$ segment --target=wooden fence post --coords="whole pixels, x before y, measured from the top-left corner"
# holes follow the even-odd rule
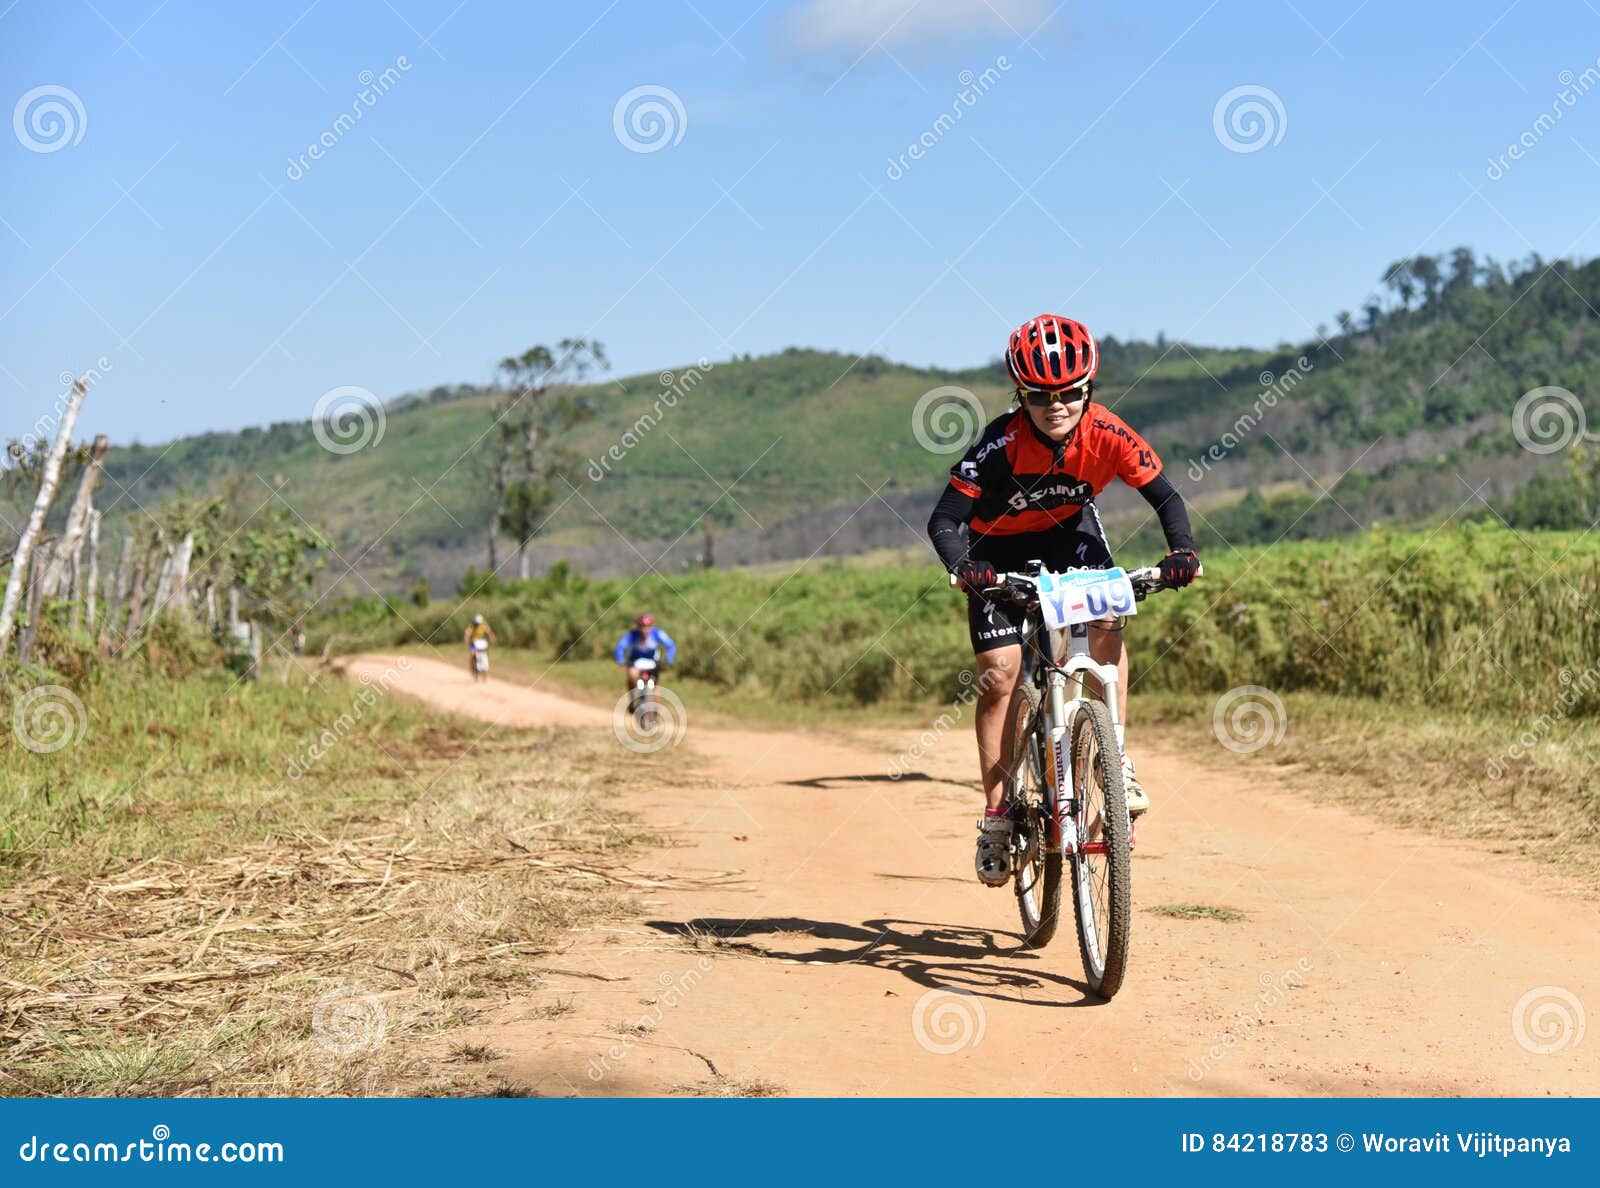
[[[23,590],[23,583],[48,512],[53,502],[60,479],[63,460],[80,410],[87,391],[84,381],[80,378],[74,384],[63,411],[56,438],[45,460],[39,491],[29,518],[18,541],[3,597],[0,601],[0,655],[7,648],[14,629],[17,609]]]

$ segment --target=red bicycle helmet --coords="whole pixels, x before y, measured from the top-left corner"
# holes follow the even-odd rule
[[[636,626],[643,628],[653,626],[655,621],[653,615],[649,613],[642,613],[636,619]]]
[[[1099,360],[1097,344],[1087,328],[1078,321],[1051,314],[1042,314],[1026,322],[1011,334],[1005,359],[1008,372],[1019,388],[1055,392],[1089,385],[1097,374]]]

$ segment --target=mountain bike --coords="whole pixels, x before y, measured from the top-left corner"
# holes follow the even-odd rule
[[[633,705],[634,717],[640,731],[647,734],[655,729],[659,721],[659,710],[656,695],[656,678],[657,660],[641,656],[634,659],[631,665],[641,673],[635,682]]]
[[[1059,922],[1064,868],[1069,865],[1080,951],[1089,988],[1107,1000],[1119,990],[1126,974],[1132,913],[1131,858],[1136,833],[1128,811],[1116,730],[1118,673],[1115,664],[1098,664],[1089,654],[1087,635],[1090,622],[1135,613],[1137,602],[1166,587],[1157,569],[1074,569],[1055,574],[1033,560],[1025,572],[1001,574],[984,597],[1016,603],[1027,611],[1023,629],[1023,675],[1010,709],[1003,760],[1006,799],[1014,820],[1012,861],[1016,895],[1028,948],[1042,948],[1054,938]],[[1058,663],[1053,637],[1065,633],[1066,652]]]

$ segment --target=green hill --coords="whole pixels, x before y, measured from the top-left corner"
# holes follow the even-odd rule
[[[1600,265],[1530,260],[1509,270],[1459,251],[1448,260],[1422,258],[1385,273],[1390,296],[1320,339],[1270,350],[1105,340],[1098,397],[1149,436],[1195,509],[1203,541],[1216,544],[1351,533],[1375,520],[1405,524],[1489,514],[1486,500],[1512,511],[1514,493],[1538,473],[1557,474],[1566,455],[1536,456],[1518,446],[1510,416],[1518,397],[1532,388],[1557,385],[1583,397],[1590,421],[1600,425],[1600,351],[1595,322],[1600,304]],[[912,420],[920,398],[940,385],[967,388],[991,417],[1009,406],[1009,393],[999,364],[953,373],[792,347],[777,355],[716,361],[597,384],[581,390],[594,415],[569,435],[581,472],[533,552],[536,567],[563,556],[596,573],[681,569],[697,562],[705,518],[715,526],[718,564],[921,545],[922,523],[955,453],[924,448]],[[490,424],[495,393],[458,385],[390,403],[380,441],[345,456],[321,448],[308,421],[112,450],[107,488],[151,509],[181,487],[195,492],[243,477],[261,499],[278,498],[334,536],[347,563],[380,589],[425,576],[442,587],[486,559],[491,497],[480,444]],[[1141,501],[1120,491],[1105,500],[1110,519],[1144,548],[1157,547]],[[960,428],[954,416],[933,428]]]

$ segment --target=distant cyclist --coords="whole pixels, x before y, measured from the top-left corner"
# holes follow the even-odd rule
[[[1093,498],[1116,477],[1138,490],[1158,515],[1169,550],[1159,565],[1164,583],[1185,586],[1198,574],[1198,563],[1186,508],[1150,445],[1111,411],[1091,403],[1099,360],[1097,344],[1081,322],[1043,314],[1023,324],[1010,337],[1004,360],[1016,390],[1017,406],[989,423],[952,472],[927,526],[938,555],[968,594],[969,631],[979,670],[976,724],[981,778],[986,799],[975,862],[982,883],[1003,886],[1010,876],[1011,819],[1004,808],[1003,737],[1009,708],[1021,671],[1022,608],[982,597],[1001,572],[1021,571],[1034,558],[1053,571],[1114,564]],[[1088,644],[1095,661],[1118,666],[1118,717],[1125,724],[1129,666],[1118,620],[1110,619],[1089,626]],[[1121,758],[1130,812],[1138,816],[1150,804],[1125,750]]]
[[[479,674],[475,658],[480,650],[486,650],[489,644],[495,641],[495,636],[482,614],[475,614],[465,633],[464,640],[469,650],[469,672],[476,680]]]
[[[655,661],[658,681],[662,662],[669,664],[675,662],[676,644],[666,633],[656,626],[654,616],[648,612],[638,615],[634,627],[621,636],[615,648],[614,659],[619,666],[625,667],[627,674],[627,687],[631,695],[643,673],[636,665],[640,659]]]

